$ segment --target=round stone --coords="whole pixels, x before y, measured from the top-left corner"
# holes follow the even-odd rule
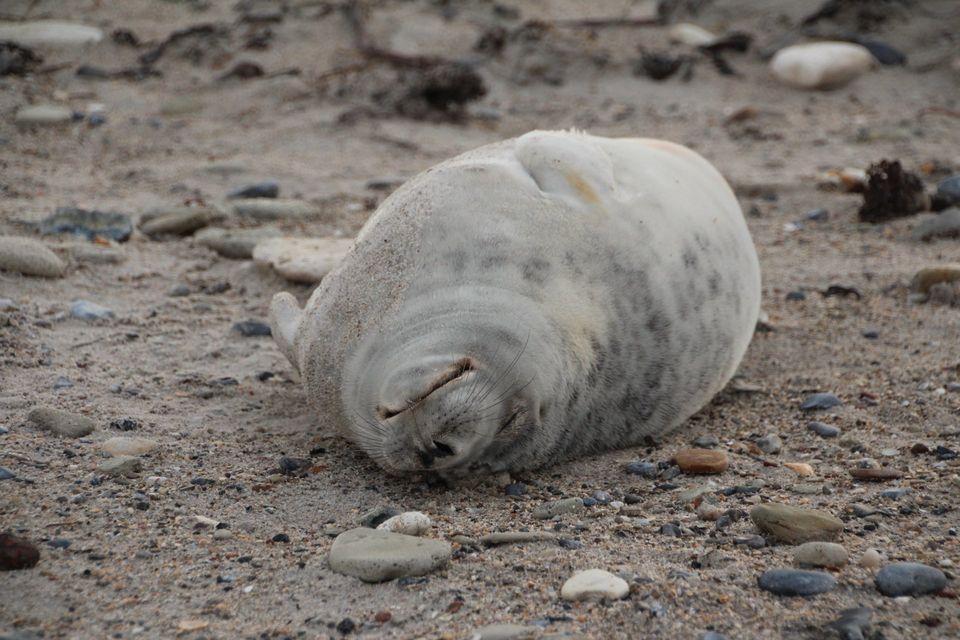
[[[259,266],[272,269],[289,281],[310,284],[314,284],[321,281],[323,277],[337,266],[353,245],[353,239],[333,238],[307,238],[279,237],[265,240],[257,244],[253,251],[253,259]]]
[[[563,584],[561,591],[561,597],[565,600],[571,601],[592,600],[614,600],[621,599],[627,596],[629,592],[629,586],[626,581],[604,570],[596,569],[591,569],[576,573]]]
[[[66,264],[52,251],[42,243],[29,238],[8,236],[0,236],[0,269],[25,275],[52,278],[58,278],[63,276],[66,270]]]
[[[787,569],[773,569],[765,572],[758,578],[758,585],[762,589],[778,595],[787,596],[810,596],[832,591],[836,586],[836,581],[831,575],[821,572]]]
[[[874,64],[874,59],[869,50],[858,44],[826,41],[793,45],[779,50],[770,61],[770,69],[772,74],[785,84],[802,89],[827,89],[841,87],[868,71]]]
[[[717,450],[690,448],[678,451],[673,460],[684,473],[691,474],[718,474],[726,470],[728,466],[728,458],[725,452]]]
[[[859,563],[861,567],[868,569],[878,569],[882,561],[882,556],[878,550],[872,548],[866,550],[861,557]]]
[[[150,439],[138,437],[114,437],[105,441],[101,446],[104,450],[112,456],[137,456],[145,454],[157,447],[158,443]]]
[[[264,240],[280,236],[280,232],[275,229],[264,227],[265,228],[238,229],[207,228],[199,231],[192,237],[200,244],[215,251],[221,256],[232,259],[251,259],[256,245]]]
[[[447,542],[360,527],[349,530],[336,537],[329,553],[329,565],[332,570],[342,574],[356,577],[366,582],[381,582],[403,577],[424,575],[436,570],[448,563],[452,554],[451,546]]]
[[[821,422],[813,421],[807,424],[809,430],[812,431],[819,436],[825,438],[834,438],[840,436],[840,429],[834,426],[823,423]]]
[[[838,406],[842,404],[839,398],[835,395],[831,393],[816,393],[807,397],[800,405],[801,410],[808,411],[824,410]]]
[[[882,594],[892,597],[907,596],[913,596],[937,593],[946,588],[947,580],[945,575],[940,569],[917,563],[901,562],[888,565],[882,568],[877,575],[875,580],[877,588]]]
[[[814,541],[801,544],[795,551],[794,556],[795,563],[802,566],[808,566],[832,568],[839,568],[845,566],[848,561],[848,554],[845,548],[840,544],[820,541]]]
[[[414,536],[418,536],[427,532],[432,525],[431,519],[424,513],[417,511],[412,511],[399,514],[388,519],[376,527],[377,530],[386,531]]]
[[[96,429],[96,424],[91,418],[51,408],[41,407],[32,410],[28,415],[28,419],[40,428],[47,430],[64,437],[79,438],[89,434]]]
[[[783,504],[769,503],[756,506],[750,511],[751,518],[760,530],[790,544],[798,544],[810,541],[832,541],[843,531],[843,522],[830,514],[821,511],[801,508]]]

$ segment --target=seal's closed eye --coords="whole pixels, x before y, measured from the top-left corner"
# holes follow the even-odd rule
[[[378,405],[376,410],[381,419],[389,419],[415,406],[439,389],[462,377],[467,373],[476,369],[471,358],[465,357],[453,363],[449,368],[433,379],[428,387],[424,392],[409,400],[403,408],[395,408]]]

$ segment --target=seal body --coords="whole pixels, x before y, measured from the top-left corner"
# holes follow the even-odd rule
[[[606,139],[575,132],[535,132],[477,149],[430,168],[395,191],[370,218],[342,263],[322,281],[302,312],[288,293],[276,294],[271,311],[274,334],[281,348],[302,375],[307,396],[324,424],[334,425],[390,472],[431,471],[449,478],[534,468],[598,451],[634,445],[676,427],[699,409],[730,380],[750,341],[760,307],[759,262],[738,203],[722,176],[704,159],[685,147],[654,139]]]

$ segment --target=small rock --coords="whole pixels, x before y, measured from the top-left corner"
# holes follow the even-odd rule
[[[73,111],[67,107],[59,105],[44,104],[21,108],[15,115],[14,120],[17,125],[26,127],[33,126],[52,126],[70,124],[73,120]]]
[[[602,505],[607,505],[612,502],[613,498],[608,492],[600,490],[593,492],[592,497],[598,503]]]
[[[801,508],[783,504],[768,503],[755,506],[750,513],[751,518],[760,530],[790,544],[798,544],[810,541],[831,541],[838,537],[843,529],[843,522],[830,514],[821,511]]]
[[[73,388],[74,384],[71,380],[63,376],[58,376],[54,382],[53,387],[54,390],[59,390],[69,388]]]
[[[389,507],[379,507],[371,510],[362,515],[360,522],[361,526],[367,528],[375,528],[387,520],[402,513],[400,509]]]
[[[509,496],[518,497],[528,494],[527,486],[521,482],[513,482],[504,486],[504,493]]]
[[[815,421],[808,423],[807,428],[819,436],[825,438],[834,438],[839,436],[841,432],[839,428],[820,422]]]
[[[798,475],[802,477],[808,477],[816,474],[814,469],[809,463],[784,463],[784,466]]]
[[[278,197],[279,193],[279,183],[272,181],[257,183],[241,187],[227,194],[227,199],[246,199],[269,198],[274,199]]]
[[[57,255],[42,243],[29,238],[8,236],[0,236],[0,270],[13,272],[31,276],[54,278],[62,277],[66,271],[67,266]]]
[[[770,61],[770,69],[774,76],[786,84],[801,89],[831,89],[843,86],[870,70],[874,64],[874,59],[868,49],[856,44],[824,41],[790,46],[779,50]]]
[[[803,301],[807,298],[803,291],[795,290],[797,291],[791,291],[786,294],[785,299],[788,301]]]
[[[97,472],[101,474],[112,476],[125,476],[139,472],[142,467],[142,461],[136,457],[120,455],[110,458],[97,467]]]
[[[704,449],[712,449],[720,445],[720,441],[716,436],[710,435],[703,435],[697,437],[693,442],[694,447]]]
[[[285,533],[279,533],[274,535],[271,539],[272,542],[279,543],[289,543],[290,539],[289,535]]]
[[[115,317],[114,312],[110,309],[89,301],[83,300],[76,300],[71,305],[70,313],[73,317],[84,320],[103,320],[110,319]]]
[[[853,478],[858,480],[873,481],[878,482],[901,478],[903,474],[899,471],[889,467],[882,467],[878,468],[854,468],[850,469],[850,473]]]
[[[47,545],[52,548],[61,549],[65,549],[69,548],[72,544],[70,540],[64,539],[52,539],[47,541]]]
[[[14,473],[3,467],[0,467],[0,481],[5,480],[13,479],[17,476]]]
[[[790,569],[771,569],[763,573],[758,580],[759,587],[776,595],[787,596],[811,596],[832,591],[836,586],[836,580],[829,574],[822,572],[809,571]]]
[[[865,607],[859,607],[842,610],[838,618],[825,626],[835,632],[840,636],[841,640],[864,640],[869,632],[871,624],[872,614],[872,609]]]
[[[263,198],[247,198],[231,200],[230,206],[237,215],[253,219],[262,222],[293,218],[303,218],[317,215],[321,212],[318,207],[308,202],[299,200]]]
[[[801,410],[808,411],[824,410],[838,406],[842,404],[839,398],[835,395],[831,393],[816,393],[807,397],[800,405]]]
[[[262,322],[251,320],[246,320],[234,324],[230,330],[245,337],[272,336],[272,332],[270,326]]]
[[[960,208],[953,208],[922,218],[911,232],[911,239],[918,241],[929,241],[936,238],[960,238]]]
[[[659,469],[657,465],[653,463],[640,461],[638,462],[632,462],[625,465],[625,471],[628,473],[651,479],[656,478],[659,473]]]
[[[907,487],[903,488],[891,489],[883,491],[879,494],[881,498],[896,500],[900,498],[913,492],[911,488]]]
[[[759,439],[755,443],[760,450],[767,454],[778,454],[782,448],[782,440],[777,434],[770,434]]]
[[[160,445],[156,442],[147,438],[135,437],[121,437],[108,438],[101,446],[103,450],[112,456],[139,456],[148,453]]]
[[[907,56],[893,47],[879,41],[863,39],[858,39],[857,43],[865,48],[869,51],[876,61],[885,66],[897,66],[906,64],[907,60]]]
[[[689,23],[678,23],[671,26],[668,30],[668,36],[671,42],[683,44],[692,47],[697,47],[706,46],[712,43],[716,40],[716,36],[709,31],[697,25]]]
[[[629,586],[626,581],[606,571],[598,569],[591,569],[576,573],[563,584],[561,591],[561,597],[568,601],[597,600],[618,600],[626,597],[629,592]]]
[[[64,437],[75,438],[84,437],[95,430],[96,424],[92,419],[79,415],[56,409],[41,407],[32,410],[28,415],[28,419],[40,428],[47,430]]]
[[[811,221],[825,221],[829,220],[830,216],[829,210],[821,207],[822,208],[817,208],[807,212],[804,216],[805,219]]]
[[[177,284],[167,293],[171,297],[184,297],[189,296],[192,292],[191,286],[184,284]]]
[[[726,470],[728,466],[728,456],[722,451],[692,448],[679,450],[672,459],[685,474],[718,474]]]
[[[543,520],[552,518],[556,516],[579,511],[584,510],[584,501],[580,498],[569,498],[565,499],[543,503],[535,508],[532,515],[534,519]]]
[[[860,333],[864,338],[873,340],[879,338],[880,333],[878,329],[868,328],[870,329],[865,329]]]
[[[228,529],[216,529],[212,535],[212,539],[220,541],[228,540],[233,538],[233,533]]]
[[[39,561],[40,556],[38,548],[26,539],[7,533],[0,533],[0,571],[20,570],[34,567]]]
[[[266,239],[278,237],[282,234],[279,230],[267,227],[248,229],[236,229],[206,228],[197,232],[193,237],[197,242],[224,257],[232,259],[252,259],[255,246]]]
[[[58,207],[53,214],[42,221],[39,228],[41,234],[46,235],[67,233],[83,237],[89,240],[93,240],[98,237],[107,238],[120,242],[126,242],[132,234],[133,226],[129,215],[117,212],[106,212],[69,207]]]
[[[428,531],[432,525],[431,519],[424,513],[417,511],[412,511],[393,516],[376,527],[377,530],[386,531],[413,536],[418,536],[422,535]]]
[[[479,542],[489,546],[496,546],[506,544],[518,544],[534,542],[551,541],[557,540],[556,534],[548,531],[518,531],[514,532],[496,532],[479,537]]]
[[[882,557],[879,551],[871,548],[866,550],[861,557],[859,563],[861,567],[868,569],[878,569],[882,561]]]
[[[283,237],[264,240],[256,246],[253,252],[254,261],[261,266],[271,268],[289,281],[313,284],[321,281],[323,277],[338,265],[353,245],[353,239],[329,238],[305,238]]]
[[[839,544],[827,542],[814,541],[801,544],[794,552],[794,561],[797,565],[832,568],[840,568],[846,565],[848,561],[848,554],[845,548]]]
[[[907,562],[900,562],[885,566],[878,573],[875,580],[877,588],[882,594],[890,597],[909,596],[915,596],[938,593],[946,587],[947,581],[945,574],[940,570],[923,564]]]
[[[538,631],[536,627],[524,626],[513,624],[491,624],[476,629],[471,636],[471,640],[531,640],[536,637]]]
[[[103,37],[102,31],[94,27],[68,22],[49,20],[37,20],[24,22],[0,23],[0,40],[10,41],[23,46],[71,47],[95,44],[101,41]]]
[[[960,205],[960,175],[953,175],[941,180],[938,184],[937,189],[933,198],[933,206],[934,210],[938,210],[957,205]]]
[[[329,553],[329,565],[332,570],[342,574],[354,576],[366,582],[381,582],[401,577],[425,575],[447,564],[452,556],[451,546],[445,542],[366,528],[356,528],[340,534],[334,541]]]
[[[185,236],[211,224],[222,221],[225,217],[224,213],[212,207],[168,207],[153,209],[143,214],[140,221],[140,231],[146,235],[153,237],[165,235],[176,235]]]
[[[313,464],[311,459],[282,456],[278,462],[278,468],[281,474],[286,475],[305,475]]]

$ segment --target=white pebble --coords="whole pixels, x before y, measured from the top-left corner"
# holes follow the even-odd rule
[[[769,64],[772,74],[786,84],[803,89],[821,89],[836,88],[844,85],[870,70],[874,64],[874,58],[866,48],[860,45],[843,42],[816,42],[787,47],[777,52]]]
[[[860,560],[860,566],[864,568],[871,569],[879,568],[882,560],[881,554],[875,549],[871,548],[864,552]]]
[[[425,513],[417,511],[405,512],[390,518],[379,525],[376,529],[397,533],[416,536],[421,535],[430,529],[432,523],[430,519]]]
[[[709,45],[717,39],[714,34],[700,26],[690,23],[679,23],[672,26],[668,31],[668,36],[671,42],[679,43],[694,47]]]
[[[626,581],[604,570],[596,569],[591,569],[576,573],[563,584],[561,591],[561,597],[565,600],[571,601],[608,599],[613,600],[621,599],[627,596],[629,592],[629,586]]]

